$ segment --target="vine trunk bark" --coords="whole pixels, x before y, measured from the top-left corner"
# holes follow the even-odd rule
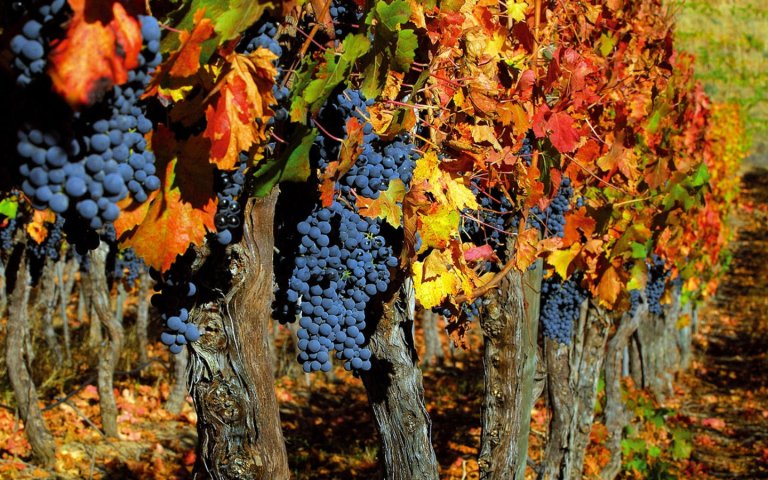
[[[563,470],[568,475],[561,478],[581,479],[585,455],[594,419],[594,412],[599,380],[606,352],[606,343],[611,324],[610,318],[605,310],[591,305],[587,310],[585,322],[576,330],[569,365],[572,415],[568,433],[568,449],[565,456]]]
[[[431,441],[431,422],[425,405],[423,384],[413,337],[415,300],[412,281],[407,279],[392,300],[383,306],[383,313],[368,343],[372,353],[372,369],[361,375],[379,432],[381,444],[381,459],[387,480],[427,480],[439,478],[437,461]]]
[[[484,376],[485,382],[482,412],[482,426],[481,447],[478,461],[481,479],[496,480],[523,479],[526,469],[531,412],[536,394],[537,343],[540,289],[542,278],[542,266],[539,260],[535,269],[524,274],[516,271],[510,272],[501,283],[497,291],[490,296],[490,301],[480,318],[480,323],[484,336]]]
[[[56,448],[53,437],[46,426],[38,403],[36,389],[30,371],[29,358],[26,351],[26,338],[29,334],[29,317],[28,306],[31,286],[29,269],[23,243],[16,253],[20,255],[20,262],[17,269],[15,283],[10,296],[9,315],[7,323],[6,344],[6,362],[8,373],[14,392],[20,415],[24,423],[24,429],[31,446],[34,459],[42,465],[52,465],[55,459]]]
[[[226,259],[212,251],[198,274],[201,279],[198,288],[209,292],[213,297],[195,308],[189,318],[203,331],[202,338],[190,346],[189,386],[198,415],[198,461],[195,467],[195,478],[254,480],[284,480],[290,478],[286,450],[281,428],[268,341],[268,324],[270,320],[273,283],[273,221],[278,190],[274,189],[266,198],[250,200],[245,209],[243,236],[241,241],[227,249]],[[225,294],[217,293],[225,285],[231,285]]]
[[[89,295],[96,318],[91,318],[92,322],[100,322],[107,334],[107,338],[103,339],[96,351],[98,356],[97,378],[102,426],[105,434],[109,437],[119,437],[117,420],[118,410],[114,394],[114,387],[113,383],[114,375],[124,344],[124,332],[123,327],[112,312],[109,289],[106,276],[106,260],[109,249],[108,244],[102,242],[98,248],[89,252],[90,268],[88,276],[89,286]]]

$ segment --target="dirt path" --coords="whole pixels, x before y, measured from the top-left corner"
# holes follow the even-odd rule
[[[697,343],[698,354],[694,367],[686,380],[691,385],[680,412],[691,417],[694,440],[693,460],[700,463],[705,474],[715,478],[755,479],[768,477],[768,207],[768,170],[752,170],[744,175],[738,215],[738,232],[732,250],[734,256],[730,274],[723,280],[715,304],[703,313]]]

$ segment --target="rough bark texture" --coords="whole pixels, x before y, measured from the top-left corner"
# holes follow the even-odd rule
[[[537,357],[537,333],[539,310],[539,293],[541,282],[541,263],[535,270],[524,275],[515,271],[510,272],[490,298],[490,302],[479,319],[484,335],[484,375],[485,383],[482,416],[482,431],[480,455],[478,460],[481,479],[500,480],[523,478],[527,461],[528,439],[531,412],[534,400],[534,391]]]
[[[415,302],[412,281],[406,280],[394,300],[384,305],[383,312],[369,343],[372,354],[372,369],[361,375],[380,435],[383,469],[388,480],[423,480],[438,479],[438,465],[431,441],[431,422],[425,405],[423,384],[413,337],[413,323]]]
[[[612,480],[620,473],[622,454],[621,443],[624,429],[631,418],[624,406],[621,393],[622,366],[625,348],[642,321],[647,318],[647,303],[642,301],[634,315],[624,314],[621,318],[618,328],[608,343],[605,365],[605,397],[606,401],[605,414],[605,424],[608,434],[605,444],[610,453],[609,461],[600,474],[603,480]]]
[[[38,294],[36,300],[36,309],[43,327],[43,332],[49,351],[53,352],[57,365],[61,365],[63,358],[62,351],[57,338],[53,323],[53,315],[55,308],[57,297],[57,285],[55,279],[55,264],[53,260],[49,258],[45,261],[39,283]]]
[[[444,353],[440,339],[439,330],[438,315],[430,309],[423,311],[421,324],[424,336],[425,353],[422,362],[422,366],[442,364],[444,360]]]
[[[99,247],[89,253],[91,265],[88,277],[89,283],[89,295],[97,318],[91,318],[92,322],[100,322],[107,334],[107,338],[103,341],[96,351],[98,356],[97,380],[100,404],[100,411],[104,433],[109,437],[119,437],[117,419],[118,411],[114,395],[113,377],[117,366],[124,343],[124,333],[123,328],[113,314],[110,301],[110,294],[106,277],[106,259],[109,247],[106,243],[102,243]]]
[[[569,430],[573,413],[573,400],[569,382],[570,372],[569,358],[571,347],[545,337],[544,344],[547,374],[547,387],[552,414],[549,426],[549,433],[539,476],[540,479],[553,480],[569,478],[570,476],[564,469],[564,459],[568,450]]]
[[[583,331],[576,330],[570,360],[570,387],[573,394],[571,399],[572,409],[571,424],[569,428],[568,450],[565,459],[566,464],[563,468],[568,476],[562,478],[581,479],[584,461],[585,453],[594,419],[594,408],[600,374],[604,362],[606,342],[610,328],[610,319],[602,309],[590,305],[586,315],[586,320],[583,325]]]
[[[174,383],[170,391],[169,396],[164,406],[167,411],[174,414],[180,413],[185,401],[188,392],[186,374],[189,358],[189,351],[185,348],[180,353],[173,355],[172,359],[174,365],[173,372]]]
[[[149,294],[152,282],[149,272],[146,270],[140,274],[139,280],[137,304],[136,331],[136,335],[138,343],[139,353],[139,362],[143,365],[148,362],[148,355],[147,350],[148,342],[149,302]]]
[[[10,296],[9,315],[7,323],[6,352],[6,361],[8,373],[13,389],[26,434],[32,448],[32,455],[38,463],[45,465],[52,465],[55,459],[55,444],[52,436],[45,425],[37,400],[37,394],[35,386],[30,374],[28,359],[25,349],[26,343],[25,339],[29,334],[28,304],[30,292],[30,276],[27,263],[23,253],[17,272],[14,288]]]
[[[195,308],[190,318],[204,333],[200,340],[191,346],[189,385],[198,415],[199,454],[194,478],[253,480],[282,480],[290,478],[285,445],[282,433],[267,336],[271,312],[273,263],[273,222],[277,192],[276,188],[270,195],[262,199],[250,201],[246,207],[243,240],[228,249],[228,260],[208,258],[218,272],[231,276],[231,287],[226,294]],[[207,280],[220,289],[227,280],[213,274]]]
[[[74,288],[76,275],[78,268],[77,262],[72,256],[68,261],[60,260],[56,265],[56,275],[59,286],[60,284],[58,306],[62,322],[66,363],[71,363],[71,337],[67,308]]]

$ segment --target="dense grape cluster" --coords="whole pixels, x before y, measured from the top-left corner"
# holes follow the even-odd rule
[[[239,167],[235,172],[220,171],[216,188],[217,190],[218,201],[217,212],[214,219],[217,232],[217,241],[222,245],[229,245],[232,241],[236,232],[242,224],[241,216],[242,210],[239,201],[239,197],[244,187],[245,181],[245,171],[247,163],[247,159],[246,155],[241,153]]]
[[[129,73],[129,82],[114,88],[105,101],[87,112],[74,114],[74,137],[69,137],[57,131],[49,131],[29,126],[19,132],[17,151],[24,161],[19,170],[24,179],[22,189],[36,208],[48,208],[60,214],[73,210],[92,230],[114,222],[121,213],[117,203],[130,194],[138,202],[147,201],[148,193],[160,188],[160,179],[156,176],[154,155],[148,150],[144,136],[154,125],[144,115],[139,100],[148,82],[151,72],[161,59],[159,52],[160,29],[156,19],[142,15],[140,19],[146,46],[140,55],[140,66]]]
[[[147,267],[141,258],[137,256],[135,252],[131,247],[118,253],[115,258],[113,276],[117,280],[121,280],[128,289],[132,289],[135,285],[142,272],[146,271]]]
[[[508,225],[513,208],[511,201],[503,191],[494,189],[493,194],[482,191],[474,178],[470,187],[476,198],[480,207],[477,212],[465,212],[465,214],[474,217],[463,221],[462,233],[470,238],[479,242],[485,242],[494,247],[498,254],[505,244]]]
[[[654,254],[648,263],[648,279],[645,290],[648,303],[649,312],[655,315],[662,315],[663,310],[660,302],[665,290],[666,281],[671,273],[666,267],[664,259]]]
[[[0,250],[5,251],[9,251],[13,247],[14,241],[14,237],[16,233],[17,221],[15,218],[9,218],[4,226],[0,226]]]
[[[329,10],[334,25],[335,35],[340,37],[351,31],[358,26],[363,14],[362,10],[360,10],[354,2],[346,2],[339,0],[332,0]]]
[[[282,317],[290,319],[294,310],[299,318],[298,345],[301,352],[299,358],[306,372],[331,370],[331,355],[343,360],[346,370],[369,370],[371,353],[365,345],[366,311],[372,298],[388,290],[390,281],[390,269],[397,266],[399,261],[381,233],[381,220],[361,216],[355,206],[355,196],[377,198],[394,179],[400,179],[407,185],[411,179],[416,157],[413,145],[401,138],[389,143],[381,141],[370,127],[366,125],[362,152],[356,163],[336,184],[337,198],[329,207],[318,206],[296,227],[301,239],[285,294],[289,308],[281,310]],[[367,102],[359,92],[348,90],[338,96],[333,111],[344,119],[355,116],[362,120],[367,119]],[[316,142],[321,170],[338,157],[340,144],[320,135]]]
[[[540,319],[544,336],[563,344],[570,345],[574,322],[578,319],[581,304],[587,297],[586,291],[581,287],[576,279],[572,278],[563,282],[561,278],[556,274],[542,281],[541,295]]]
[[[563,177],[556,195],[552,200],[546,210],[542,211],[537,206],[531,209],[529,220],[532,226],[539,229],[545,238],[560,237],[564,237],[565,233],[565,213],[570,210],[570,201],[574,191],[569,178]]]
[[[54,261],[58,260],[64,240],[64,234],[63,230],[64,224],[64,218],[58,215],[53,223],[47,223],[47,234],[45,239],[40,244],[33,240],[28,241],[27,245],[27,249],[33,257],[38,260],[43,260],[50,259]]]
[[[152,304],[161,311],[161,318],[165,323],[167,330],[161,334],[161,342],[168,347],[170,352],[174,354],[180,353],[186,344],[196,341],[200,338],[201,333],[197,326],[189,321],[189,310],[187,306],[191,304],[193,298],[197,292],[196,284],[180,278],[174,278],[173,272],[167,273],[162,280],[156,271],[150,270],[151,275],[156,279],[155,289],[161,292],[152,296]]]
[[[61,33],[61,27],[68,14],[68,8],[66,0],[45,0],[32,10],[32,15],[24,24],[20,33],[11,39],[10,47],[15,56],[13,63],[19,73],[17,77],[17,84],[25,86],[31,83],[33,79],[43,74],[47,64],[47,55],[51,40]]]

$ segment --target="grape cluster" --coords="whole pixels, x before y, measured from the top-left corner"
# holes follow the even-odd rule
[[[30,84],[33,79],[43,74],[47,63],[47,51],[51,42],[61,31],[61,26],[68,15],[66,0],[47,0],[32,10],[31,18],[26,21],[22,27],[21,33],[12,38],[10,44],[11,49],[15,56],[13,63],[19,73],[17,77],[17,84],[23,86]]]
[[[537,206],[531,209],[529,220],[532,226],[540,230],[545,238],[551,238],[557,236],[562,238],[565,234],[565,213],[570,210],[570,201],[574,191],[569,178],[563,177],[556,196],[550,203],[546,210],[542,211]]]
[[[462,234],[479,243],[484,241],[496,249],[499,254],[505,244],[507,224],[510,220],[510,215],[513,210],[513,205],[505,193],[499,189],[495,189],[490,193],[481,190],[476,179],[473,179],[470,186],[471,190],[475,195],[480,207],[477,212],[464,212],[474,218],[463,221]]]
[[[152,304],[162,312],[161,317],[165,324],[167,330],[161,334],[161,342],[168,347],[170,352],[174,354],[180,353],[186,344],[196,341],[200,338],[201,333],[197,326],[189,321],[189,309],[183,305],[188,305],[197,292],[196,285],[189,281],[174,277],[172,272],[168,273],[162,280],[156,271],[150,269],[150,274],[159,282],[155,284],[155,290],[160,292],[152,296]]]
[[[54,261],[58,260],[64,239],[64,234],[63,230],[64,224],[64,218],[58,214],[54,222],[46,224],[48,231],[46,237],[41,244],[34,241],[27,242],[27,249],[33,257],[38,260],[45,260],[49,258]]]
[[[340,37],[350,32],[353,28],[357,27],[364,13],[352,2],[345,2],[338,0],[333,0],[330,6],[329,11],[334,24],[335,36]]]
[[[235,172],[220,171],[218,179],[217,190],[218,201],[217,212],[214,219],[217,230],[217,241],[222,245],[229,245],[234,238],[234,234],[241,225],[241,207],[239,201],[239,197],[242,192],[245,181],[245,171],[247,163],[247,159],[246,155],[241,153],[239,167]]]
[[[13,247],[14,241],[15,231],[16,233],[17,222],[16,218],[9,218],[4,226],[0,227],[0,250],[4,251],[8,251]]]
[[[27,127],[19,132],[17,151],[25,161],[18,169],[24,178],[22,189],[36,208],[49,208],[60,215],[71,209],[93,230],[114,222],[121,212],[116,203],[130,195],[138,202],[147,201],[148,193],[160,188],[160,179],[156,176],[154,155],[148,149],[144,135],[152,129],[152,122],[144,116],[139,100],[148,82],[152,70],[161,60],[159,49],[160,29],[156,19],[144,15],[140,19],[146,45],[140,56],[140,66],[129,73],[128,82],[115,88],[103,103],[86,112],[74,114],[74,138],[67,138],[59,132]]]
[[[655,315],[662,315],[663,310],[660,302],[665,290],[666,281],[671,273],[666,267],[664,259],[654,254],[647,263],[648,269],[648,279],[645,290],[648,303],[649,312]]]
[[[141,258],[137,256],[135,252],[131,247],[118,253],[115,258],[113,276],[117,280],[121,280],[128,289],[133,289],[141,273],[145,271],[147,267]]]
[[[573,324],[578,318],[581,304],[587,297],[587,293],[574,278],[564,281],[556,274],[542,281],[541,294],[540,322],[543,328],[543,334],[547,337],[560,343],[568,345],[571,343]]]
[[[346,370],[370,370],[371,351],[365,346],[366,311],[372,298],[388,290],[390,282],[390,268],[397,267],[398,259],[382,234],[380,220],[361,216],[355,206],[355,195],[376,199],[394,178],[399,178],[407,185],[411,179],[416,156],[413,145],[407,143],[401,138],[389,143],[383,141],[366,125],[363,150],[355,165],[335,185],[338,196],[329,207],[318,206],[297,226],[300,242],[285,294],[286,304],[280,313],[283,318],[299,318],[298,344],[300,351],[299,360],[306,372],[331,370],[331,355],[343,361]],[[365,120],[369,103],[359,92],[349,90],[339,95],[332,111],[346,120],[353,115]],[[321,135],[316,140],[316,151],[321,170],[338,157],[339,144]]]

